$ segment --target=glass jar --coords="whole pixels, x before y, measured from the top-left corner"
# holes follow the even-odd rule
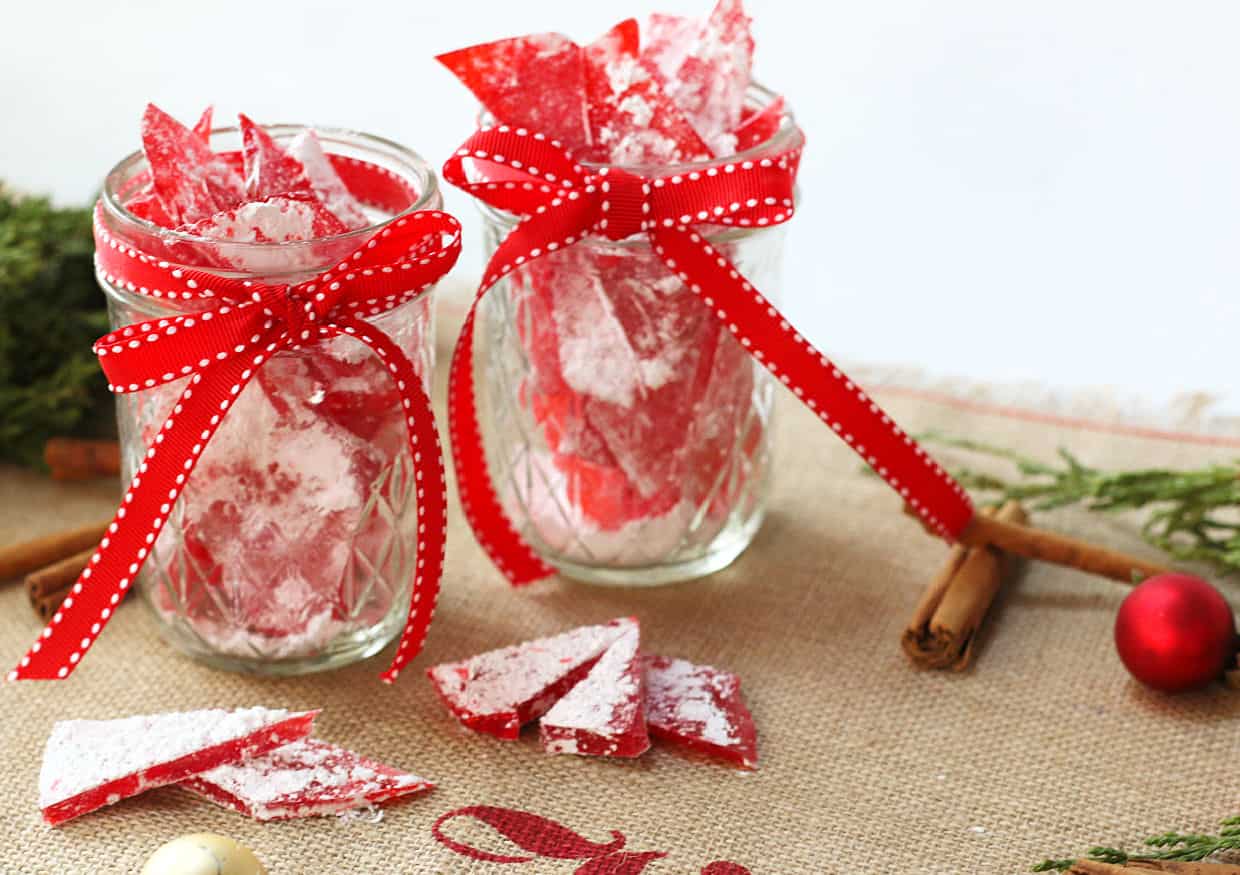
[[[595,236],[538,258],[510,273],[487,294],[481,316],[485,341],[487,408],[482,427],[491,471],[502,501],[519,532],[543,558],[567,576],[587,582],[638,585],[670,583],[706,575],[726,567],[750,544],[762,522],[768,490],[774,381],[653,250],[648,237],[642,233],[617,242]],[[784,228],[776,227],[703,230],[707,238],[772,302],[779,301]],[[804,137],[787,111],[774,138],[737,156],[683,165],[621,168],[645,176],[685,174],[796,147]],[[488,257],[516,223],[514,216],[482,204]],[[748,94],[749,109],[757,112],[777,98],[756,86]]]
[[[365,346],[349,338],[338,337],[299,349],[278,352],[265,363],[228,411],[172,510],[139,576],[138,587],[165,638],[181,651],[217,667],[258,673],[290,675],[338,667],[377,653],[399,633],[408,610],[417,533],[415,497],[402,407],[389,373]],[[102,220],[109,234],[141,252],[156,252],[177,266],[176,253],[211,253],[212,263],[234,266],[214,273],[271,283],[297,283],[330,267],[391,221],[416,210],[439,208],[442,202],[434,173],[420,156],[392,142],[350,131],[315,128],[321,142],[342,173],[360,160],[378,168],[395,193],[390,204],[363,204],[373,225],[353,232],[291,243],[230,243],[167,230],[133,216],[122,204],[146,181],[146,160],[140,152],[127,157],[108,175],[102,197]],[[182,380],[116,397],[124,479],[127,483],[186,384]],[[432,295],[428,292],[367,320],[390,337],[410,358],[428,391],[434,363]],[[112,285],[100,274],[113,327],[219,306],[224,300],[169,301]],[[211,132],[213,150],[236,157],[242,141],[236,127]],[[279,143],[304,129],[285,125],[266,128]]]

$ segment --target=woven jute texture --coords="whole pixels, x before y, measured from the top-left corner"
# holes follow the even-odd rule
[[[75,675],[67,682],[9,684],[0,689],[0,873],[134,873],[158,844],[189,831],[220,831],[249,845],[274,873],[574,873],[581,861],[544,859],[504,864],[470,859],[435,841],[431,828],[437,817],[465,806],[486,805],[537,813],[597,843],[622,832],[627,850],[667,852],[643,871],[652,875],[698,873],[715,861],[734,861],[757,875],[835,873],[1015,873],[1049,854],[1064,855],[1100,841],[1127,844],[1162,828],[1204,829],[1240,808],[1236,778],[1240,693],[1217,689],[1171,698],[1149,693],[1128,679],[1111,646],[1111,627],[1124,587],[1048,566],[1030,567],[1005,588],[986,628],[977,665],[965,674],[923,673],[910,668],[899,649],[900,632],[947,548],[919,532],[881,482],[860,473],[854,455],[788,397],[778,407],[778,472],[768,520],[753,546],[733,567],[706,580],[658,589],[609,589],[557,580],[513,592],[492,569],[454,510],[443,596],[425,653],[394,687],[377,680],[387,655],[332,674],[276,680],[226,674],[190,662],[161,642],[141,603],[126,604]],[[740,674],[760,732],[761,769],[746,775],[660,747],[634,763],[544,755],[533,732],[510,744],[463,731],[439,704],[420,670],[436,662],[628,613],[640,616],[646,649],[726,667]],[[436,791],[387,809],[379,822],[330,818],[262,825],[171,788],[156,790],[53,830],[42,823],[37,808],[37,780],[43,744],[55,720],[255,704],[323,710],[318,735],[434,779]],[[1199,465],[1235,451],[1083,430],[958,409],[946,404],[884,393],[892,413],[912,430],[939,428],[1050,457],[1058,445],[1070,446],[1086,460],[1111,466]],[[60,486],[8,469],[0,475],[0,544],[109,514],[113,485]],[[1135,537],[1133,522],[1069,510],[1043,516],[1041,523],[1154,557]],[[0,655],[7,665],[16,661],[40,629],[17,586],[0,590]],[[458,817],[445,828],[462,843],[516,857],[523,852],[480,823]]]

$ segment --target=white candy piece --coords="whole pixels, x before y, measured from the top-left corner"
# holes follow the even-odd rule
[[[267,875],[267,870],[249,849],[232,839],[223,835],[208,833],[181,836],[161,846],[148,858],[139,875]]]

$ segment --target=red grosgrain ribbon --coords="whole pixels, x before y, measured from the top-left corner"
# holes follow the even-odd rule
[[[707,239],[695,226],[758,228],[782,223],[790,219],[801,145],[751,159],[722,160],[707,168],[647,178],[616,168],[583,168],[559,143],[540,134],[503,125],[479,129],[445,164],[443,178],[492,206],[522,217],[490,258],[474,304],[499,280],[529,261],[595,234],[615,241],[643,232],[666,265],[726,325],[733,336],[898,492],[932,530],[953,541],[973,517],[973,508],[963,489],[832,362],[810,345]],[[483,548],[514,585],[530,582],[554,572],[521,538],[505,514],[488,475],[476,410],[472,368],[474,310],[470,310],[451,364],[449,422],[453,457],[466,515]]]
[[[67,678],[93,643],[141,567],[199,457],[233,403],[263,363],[281,350],[293,350],[344,334],[368,346],[388,369],[402,399],[417,487],[418,541],[410,610],[397,653],[382,679],[390,682],[420,650],[433,615],[443,565],[446,513],[443,457],[429,399],[411,361],[391,339],[362,318],[395,308],[429,289],[453,267],[461,249],[460,226],[452,216],[430,209],[395,218],[329,270],[295,285],[268,285],[175,266],[132,249],[109,234],[96,208],[97,271],[112,285],[152,297],[228,301],[213,308],[134,324],[100,338],[94,347],[114,393],[135,392],[188,377],[180,398],[149,447],[103,540],[63,604],[8,679]]]

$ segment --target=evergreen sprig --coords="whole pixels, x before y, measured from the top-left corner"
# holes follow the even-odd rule
[[[1233,816],[1222,821],[1218,835],[1169,832],[1147,838],[1143,842],[1152,851],[1128,853],[1115,847],[1097,846],[1089,850],[1087,859],[1100,862],[1123,865],[1131,861],[1146,860],[1189,862],[1199,861],[1223,852],[1240,850],[1240,816]],[[1047,859],[1033,867],[1033,872],[1064,871],[1071,867],[1076,859]]]
[[[1047,464],[1007,449],[938,433],[922,435],[924,441],[966,450],[1011,462],[1020,478],[1011,480],[966,468],[952,472],[966,488],[1024,502],[1032,510],[1043,510],[1081,503],[1090,510],[1110,512],[1141,509],[1149,511],[1141,531],[1144,539],[1180,560],[1208,562],[1224,573],[1240,572],[1240,464],[1214,465],[1192,470],[1148,469],[1109,471],[1089,467],[1065,449],[1059,449],[1060,465]]]
[[[45,198],[19,196],[0,185],[0,459],[38,467],[46,439],[53,436],[93,435],[109,427],[107,383],[91,350],[91,343],[108,329],[104,297],[95,282],[92,262],[93,246],[89,208],[56,208]]]

